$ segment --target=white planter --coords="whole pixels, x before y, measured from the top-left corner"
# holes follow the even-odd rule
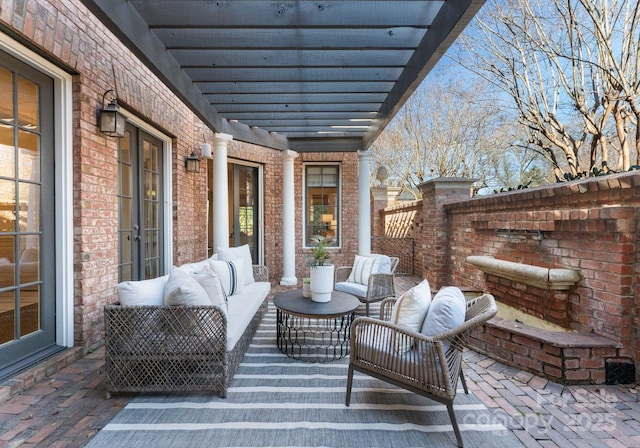
[[[327,265],[323,266],[310,267],[311,287],[311,292],[312,300],[316,302],[329,302],[331,299],[331,294],[333,290],[334,272],[334,265]]]
[[[303,283],[303,287],[302,291],[303,297],[308,298],[312,297],[311,296],[311,292],[310,283]]]

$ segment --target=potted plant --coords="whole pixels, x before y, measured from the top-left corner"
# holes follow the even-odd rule
[[[334,271],[334,267],[331,263],[331,254],[328,249],[330,244],[330,240],[323,236],[314,236],[311,240],[313,244],[310,248],[311,254],[308,258],[307,264],[310,268],[310,287],[312,300],[319,302],[327,302],[331,300],[331,294],[333,290]]]
[[[310,277],[303,277],[302,281],[303,289],[303,297],[307,298],[311,297],[310,281]]]

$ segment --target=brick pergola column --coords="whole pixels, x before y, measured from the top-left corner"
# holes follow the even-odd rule
[[[229,196],[228,191],[227,152],[228,143],[234,139],[230,134],[215,133],[213,140],[213,202],[212,206],[213,222],[213,249],[216,253],[218,247],[229,248]]]
[[[421,257],[425,272],[421,273],[422,277],[428,280],[432,289],[438,289],[448,284],[450,273],[449,247],[450,243],[449,238],[450,233],[449,222],[444,205],[453,202],[469,199],[472,185],[477,179],[455,178],[435,178],[418,185],[421,192],[423,201],[423,213],[424,231],[420,240],[416,242],[415,257]]]

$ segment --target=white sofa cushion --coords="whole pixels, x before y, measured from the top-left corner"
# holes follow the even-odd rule
[[[220,278],[213,272],[208,265],[201,273],[194,273],[190,275],[202,286],[210,300],[210,304],[221,308],[226,314],[227,308],[227,298],[222,285]]]
[[[164,304],[170,306],[176,306],[180,305],[189,306],[193,306],[212,305],[207,293],[197,280],[187,273],[182,270],[173,268],[169,276],[164,293]]]
[[[186,263],[176,268],[189,273],[202,273],[205,268],[210,267],[209,260],[218,260],[218,254],[214,254],[209,258],[198,262],[190,263]]]
[[[201,273],[205,268],[209,266],[208,260],[203,260],[203,261],[192,263],[187,263],[175,268],[182,271],[190,274],[197,273]]]
[[[359,283],[347,282],[339,282],[335,284],[334,289],[340,291],[348,293],[354,295],[358,297],[366,297],[367,293],[367,286]]]
[[[448,286],[440,289],[434,297],[426,317],[420,331],[423,334],[427,336],[434,336],[463,324],[465,320],[466,310],[466,301],[463,293],[458,287]]]
[[[242,246],[231,248],[218,248],[218,258],[221,260],[233,260],[242,259],[243,264],[243,268],[241,271],[241,276],[244,285],[248,285],[254,283],[255,281],[253,274],[253,263],[249,246],[245,244]]]
[[[126,306],[140,306],[144,305],[153,306],[160,306],[164,304],[164,294],[165,286],[170,275],[165,275],[157,278],[137,281],[127,281],[119,283],[116,288],[120,304]]]
[[[244,283],[242,282],[241,275],[244,263],[242,259],[236,259],[232,260],[209,260],[208,262],[210,267],[220,280],[222,284],[225,293],[228,297],[237,294],[242,293],[245,287]]]
[[[260,307],[265,298],[269,293],[271,285],[269,282],[254,282],[253,284],[247,285],[242,293],[228,297],[227,344],[226,349],[228,351],[232,350],[240,339],[249,324]]]
[[[353,266],[347,281],[353,283],[359,283],[364,285],[368,285],[369,278],[371,274],[380,273],[389,273],[391,264],[389,256],[383,255],[374,255],[364,256],[356,255]]]

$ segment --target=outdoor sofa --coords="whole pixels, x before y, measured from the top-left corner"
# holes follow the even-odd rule
[[[105,306],[105,361],[107,398],[114,393],[166,392],[216,392],[222,397],[226,397],[227,389],[268,306],[267,297],[270,291],[267,267],[260,265],[252,265],[248,248],[221,249],[210,259],[173,268],[170,274],[155,279],[120,283],[117,287],[119,302]],[[203,299],[201,290],[186,277],[195,278],[204,289],[207,297]],[[211,276],[211,266],[217,266],[218,270]]]

